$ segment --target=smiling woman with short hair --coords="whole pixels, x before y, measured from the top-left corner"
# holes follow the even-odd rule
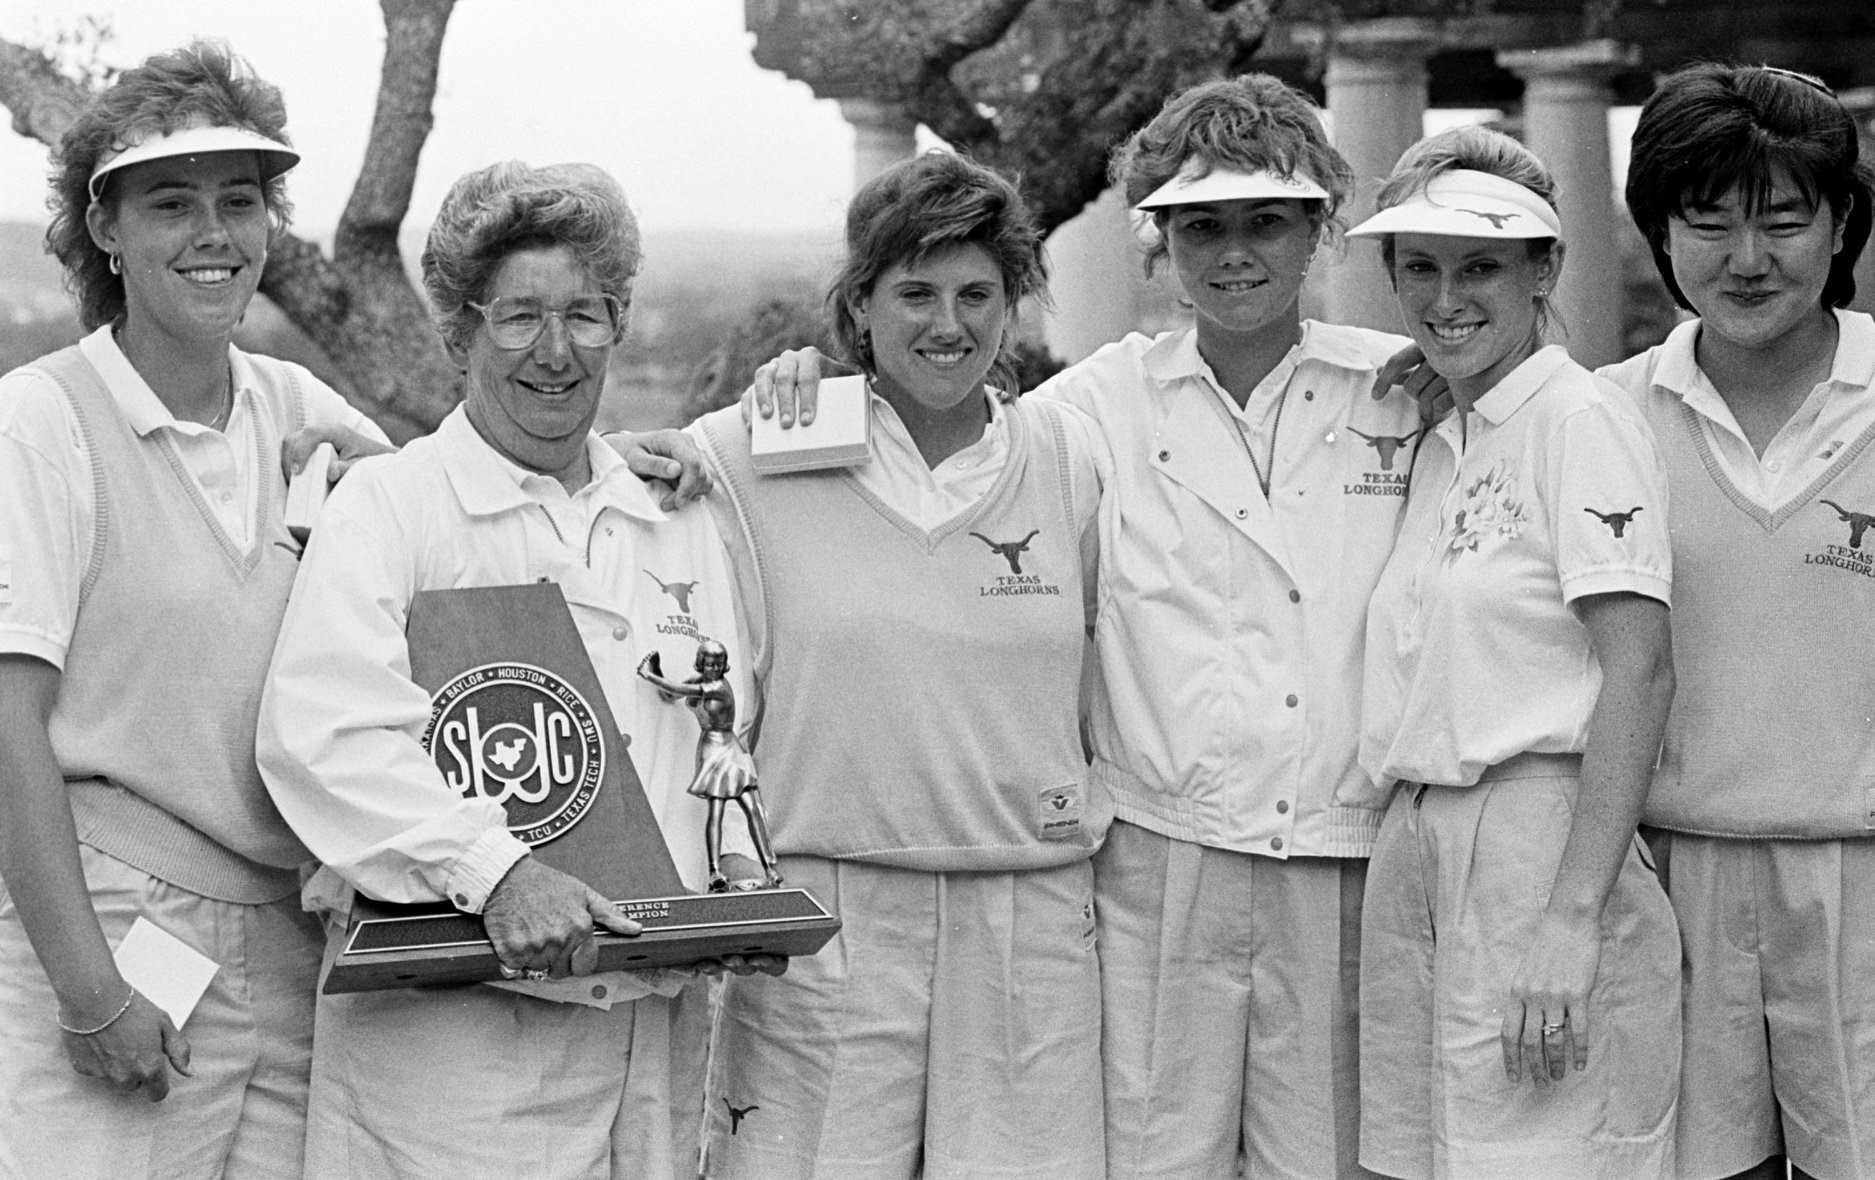
[[[378,429],[302,367],[239,351],[230,341],[259,284],[271,239],[287,222],[283,175],[299,158],[287,143],[281,95],[221,46],[203,43],[155,56],[123,74],[83,111],[58,146],[50,243],[77,298],[85,339],[0,379],[0,879],[0,1033],[0,1175],[82,1177],[298,1177],[320,931],[298,905],[299,868],[309,855],[269,802],[254,765],[253,722],[266,660],[298,565],[283,520],[282,439],[304,425],[383,446]],[[217,971],[182,1031],[120,974],[111,951],[144,918],[213,960]]]
[[[638,227],[618,183],[593,165],[504,162],[459,177],[438,212],[421,263],[436,322],[450,354],[466,372],[466,401],[429,436],[349,474],[321,513],[281,632],[261,709],[258,753],[270,792],[324,866],[308,885],[308,904],[328,914],[339,941],[354,891],[387,902],[444,902],[482,917],[507,982],[459,988],[410,988],[321,997],[307,1144],[308,1174],[365,1180],[492,1175],[568,1180],[599,1176],[684,1180],[694,1177],[708,1014],[708,992],[685,971],[596,973],[595,924],[620,934],[638,930],[590,886],[535,859],[492,793],[452,788],[421,740],[431,719],[431,696],[412,679],[406,626],[415,597],[424,591],[558,583],[684,885],[705,886],[704,812],[688,794],[697,731],[683,710],[668,708],[634,670],[654,653],[676,667],[691,663],[699,632],[733,650],[732,677],[748,665],[723,546],[707,511],[665,514],[639,479],[591,431],[613,349],[624,336],[640,254]],[[729,872],[744,880],[760,871],[744,857]]]
[[[1076,727],[1087,582],[1104,455],[1076,410],[1016,397],[1007,361],[1018,301],[1043,285],[1039,235],[1014,186],[983,165],[935,152],[892,167],[856,194],[847,216],[848,260],[829,295],[841,351],[866,374],[875,455],[856,470],[756,476],[735,407],[692,427],[718,476],[717,508],[752,616],[762,624],[754,652],[765,705],[756,749],[783,876],[836,906],[845,925],[832,943],[779,978],[731,979],[718,1025],[709,1103],[708,1175],[718,1178],[1090,1177],[1103,1175],[1098,981],[1090,861],[1113,814],[1105,791],[1088,779]]]

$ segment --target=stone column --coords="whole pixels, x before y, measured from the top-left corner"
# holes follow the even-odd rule
[[[1071,365],[1100,347],[1140,328],[1139,294],[1144,287],[1142,255],[1133,233],[1123,195],[1117,187],[1109,189],[1075,217],[1056,228],[1047,241],[1054,309],[1045,319],[1045,340],[1051,352]]]
[[[1304,46],[1325,48],[1327,64],[1324,80],[1333,141],[1353,169],[1357,190],[1342,214],[1350,227],[1372,214],[1375,194],[1404,149],[1421,137],[1428,100],[1427,60],[1439,45],[1437,24],[1420,18],[1383,18],[1334,27],[1297,28],[1296,40]],[[1350,241],[1340,256],[1324,250],[1316,260],[1326,317],[1332,322],[1401,332],[1398,307],[1372,241]]]
[[[916,122],[899,106],[866,98],[843,98],[838,101],[843,116],[855,130],[854,176],[853,187],[856,191],[893,164],[914,155]]]
[[[1518,75],[1526,83],[1523,103],[1525,144],[1542,159],[1556,179],[1567,253],[1563,276],[1551,300],[1568,332],[1556,337],[1579,363],[1591,368],[1623,359],[1624,298],[1619,239],[1613,229],[1628,216],[1613,187],[1607,117],[1612,103],[1611,77],[1639,63],[1639,48],[1607,39],[1568,45],[1502,52],[1496,56],[1499,66]]]

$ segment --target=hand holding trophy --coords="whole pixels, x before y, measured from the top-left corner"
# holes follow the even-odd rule
[[[742,810],[765,874],[758,887],[754,882],[737,882],[734,889],[775,888],[783,883],[770,842],[754,761],[735,733],[736,707],[734,692],[726,677],[729,666],[727,651],[721,643],[704,637],[699,643],[695,663],[696,675],[678,683],[664,677],[659,653],[653,650],[638,666],[638,675],[672,699],[683,699],[700,724],[695,775],[688,793],[708,801],[706,848],[711,892],[727,892],[732,886],[721,870],[723,817],[728,801],[735,800]]]

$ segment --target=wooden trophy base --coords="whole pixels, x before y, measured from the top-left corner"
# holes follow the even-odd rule
[[[602,971],[686,966],[732,954],[790,956],[812,954],[829,940],[841,923],[804,889],[780,889],[672,896],[619,902],[621,911],[644,926],[643,934],[632,938],[597,930],[598,967]],[[396,906],[360,899],[345,945],[323,986],[326,994],[489,981],[501,978],[493,948],[486,937],[481,918],[439,905]]]

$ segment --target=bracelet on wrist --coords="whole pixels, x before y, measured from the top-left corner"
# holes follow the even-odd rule
[[[103,1032],[114,1024],[128,1012],[138,994],[132,985],[125,1000],[115,1013],[102,1023],[93,1028],[88,1029],[76,1028],[66,1024],[61,1013],[54,1018],[62,1032],[80,1036],[91,1036]]]

